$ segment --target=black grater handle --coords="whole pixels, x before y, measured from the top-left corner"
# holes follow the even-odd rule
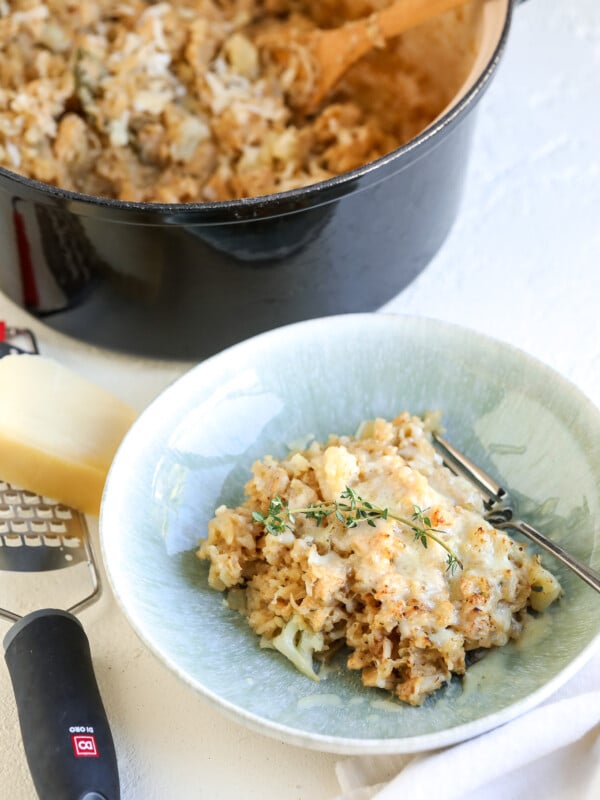
[[[14,625],[4,639],[5,656],[14,689],[24,747],[32,778],[40,800],[119,800],[120,794],[117,762],[112,736],[93,670],[89,643],[82,625],[73,615],[61,610],[45,609],[27,615]]]

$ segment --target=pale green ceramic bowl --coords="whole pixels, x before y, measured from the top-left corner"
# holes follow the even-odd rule
[[[474,736],[510,720],[548,697],[584,663],[600,640],[600,596],[562,566],[544,556],[544,562],[561,579],[565,598],[532,623],[521,642],[491,653],[417,709],[401,705],[381,691],[362,687],[357,675],[338,665],[318,684],[302,676],[277,652],[263,649],[240,615],[225,606],[222,595],[207,586],[207,568],[193,554],[217,505],[241,502],[251,463],[266,453],[283,456],[287,445],[310,434],[353,433],[363,418],[392,417],[402,410],[443,409],[447,437],[514,492],[521,514],[597,570],[600,566],[598,519],[600,508],[600,414],[570,383],[518,350],[459,327],[427,319],[367,314],[333,317],[287,326],[246,341],[200,364],[167,389],[138,419],[117,454],[106,485],[100,522],[104,558],[114,592],[141,639],[172,670],[230,716],[254,730],[294,744],[340,753],[410,752],[442,746]]]

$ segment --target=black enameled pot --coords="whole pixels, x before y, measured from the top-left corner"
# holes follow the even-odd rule
[[[494,74],[506,42],[512,10],[512,0],[487,0],[488,30],[483,38],[476,75],[450,108],[422,134],[388,156],[337,178],[287,193],[231,202],[169,205],[128,203],[66,192],[0,169],[0,291],[57,330],[94,344],[141,355],[196,360],[261,331],[298,320],[337,313],[373,310],[394,296],[424,268],[442,244],[456,218],[469,152],[476,105]]]

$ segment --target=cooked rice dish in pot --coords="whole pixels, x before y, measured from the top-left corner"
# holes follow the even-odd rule
[[[312,80],[298,35],[319,28],[335,27],[389,5],[389,0],[166,0],[158,3],[148,0],[0,0],[0,167],[72,191],[126,201],[164,203],[219,201],[271,194],[315,183],[377,159],[414,137],[441,113],[463,84],[476,54],[477,7],[468,6],[448,13],[387,43],[356,63],[313,115],[298,114],[288,100],[299,80]],[[288,42],[285,64],[273,57],[273,42]]]

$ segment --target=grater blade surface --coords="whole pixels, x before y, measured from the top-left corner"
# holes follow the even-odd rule
[[[41,601],[46,591],[53,599],[52,606],[59,604],[70,612],[80,610],[100,595],[101,587],[88,532],[85,516],[77,510],[8,482],[0,476],[0,566],[2,594],[24,602],[37,603],[38,608],[48,604]],[[36,337],[29,329],[10,326],[0,319],[0,356],[24,353],[39,354]],[[3,597],[0,601],[0,617],[16,622],[27,611],[5,608]],[[84,564],[70,574],[67,581],[62,579],[60,570]],[[45,572],[47,577],[43,580],[33,577]]]
[[[77,511],[61,504],[52,499],[40,496],[0,479],[0,570],[20,572],[41,572],[66,568],[88,559],[85,544],[87,533],[85,518]]]

